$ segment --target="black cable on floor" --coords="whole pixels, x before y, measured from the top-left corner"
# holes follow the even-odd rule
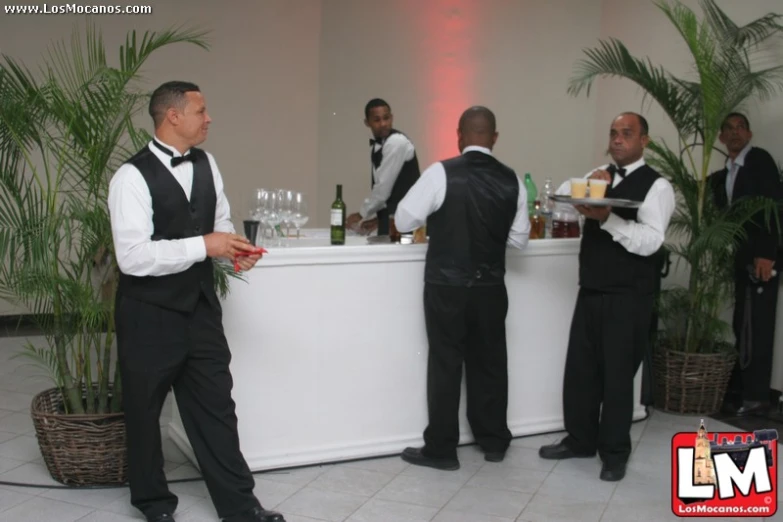
[[[6,486],[36,489],[91,490],[97,490],[127,488],[128,484],[116,485],[100,485],[80,486],[52,485],[21,483],[5,481],[0,480],[0,486]],[[315,464],[282,468],[252,472],[252,475],[268,475],[281,474],[288,471],[324,465],[333,465],[354,462],[382,459],[398,456],[399,453],[389,455],[365,458],[348,459],[322,464]],[[203,481],[203,476],[179,479],[167,480],[167,484],[172,484],[196,482]],[[634,421],[632,423],[642,422],[648,419],[650,415],[650,410],[649,406],[645,406],[645,417]],[[545,435],[562,432],[562,430],[555,430],[557,431],[546,432],[534,435],[527,435],[515,437],[517,439],[533,436]],[[475,443],[467,443],[460,446],[466,446],[475,445]]]

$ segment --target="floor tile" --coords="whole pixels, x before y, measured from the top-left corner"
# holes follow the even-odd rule
[[[682,431],[695,432],[702,417],[667,413],[651,409],[649,418],[631,425],[632,452],[625,479],[617,483],[602,482],[598,477],[602,465],[599,458],[552,461],[538,457],[539,446],[562,440],[563,431],[513,439],[503,463],[488,463],[475,443],[458,448],[461,469],[450,472],[410,465],[395,456],[255,474],[255,493],[265,507],[282,512],[288,522],[507,522],[572,521],[588,522],[684,520],[673,516],[670,507],[670,447],[672,435]],[[38,447],[29,410],[32,395],[45,387],[46,381],[34,376],[37,370],[14,359],[0,366],[0,480],[38,484],[43,488],[0,486],[0,522],[144,522],[140,512],[131,506],[128,488],[89,490],[63,489],[49,476]],[[168,436],[167,424],[172,410],[172,395],[168,396],[161,419],[165,471],[180,502],[175,518],[180,522],[216,522],[217,515],[200,474]],[[24,338],[0,337],[0,362],[19,349]],[[730,419],[704,418],[709,431],[736,431]],[[783,520],[783,512],[765,520]]]
[[[277,507],[278,511],[310,517],[316,517],[331,522],[342,522],[366,502],[370,498],[346,493],[337,493],[306,487],[295,494]]]
[[[0,522],[41,521],[75,522],[95,510],[86,507],[41,497],[34,497],[24,502],[16,505],[7,510],[0,512]]]

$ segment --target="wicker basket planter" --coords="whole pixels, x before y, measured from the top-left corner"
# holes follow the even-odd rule
[[[59,389],[53,388],[40,393],[34,397],[31,407],[31,413],[41,453],[50,474],[54,480],[69,486],[121,485],[127,482],[127,457],[124,413],[108,414],[70,415],[63,414],[63,403]]]
[[[660,345],[653,355],[653,367],[655,375],[654,394],[656,408],[664,411],[685,414],[709,415],[720,410],[736,359],[736,354],[730,351],[710,354],[689,353],[668,349]]]

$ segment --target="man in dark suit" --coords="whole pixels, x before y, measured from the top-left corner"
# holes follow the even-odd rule
[[[778,258],[779,234],[776,220],[769,222],[762,211],[744,225],[747,237],[737,248],[734,261],[735,301],[733,324],[737,347],[740,357],[732,375],[723,412],[736,415],[764,414],[768,411],[778,288],[775,267]],[[716,205],[721,209],[728,209],[743,198],[765,197],[780,203],[781,197],[780,173],[771,155],[765,150],[751,145],[752,134],[747,116],[733,112],[723,122],[719,139],[727,147],[728,159],[725,168],[712,174],[710,184]]]

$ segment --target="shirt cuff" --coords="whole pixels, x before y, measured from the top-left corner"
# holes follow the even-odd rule
[[[200,262],[206,259],[207,255],[205,242],[202,236],[198,236],[194,237],[190,237],[183,240],[188,261],[193,262]]]
[[[626,221],[615,214],[611,212],[606,220],[599,226],[614,237],[620,233],[622,228],[626,225]]]

